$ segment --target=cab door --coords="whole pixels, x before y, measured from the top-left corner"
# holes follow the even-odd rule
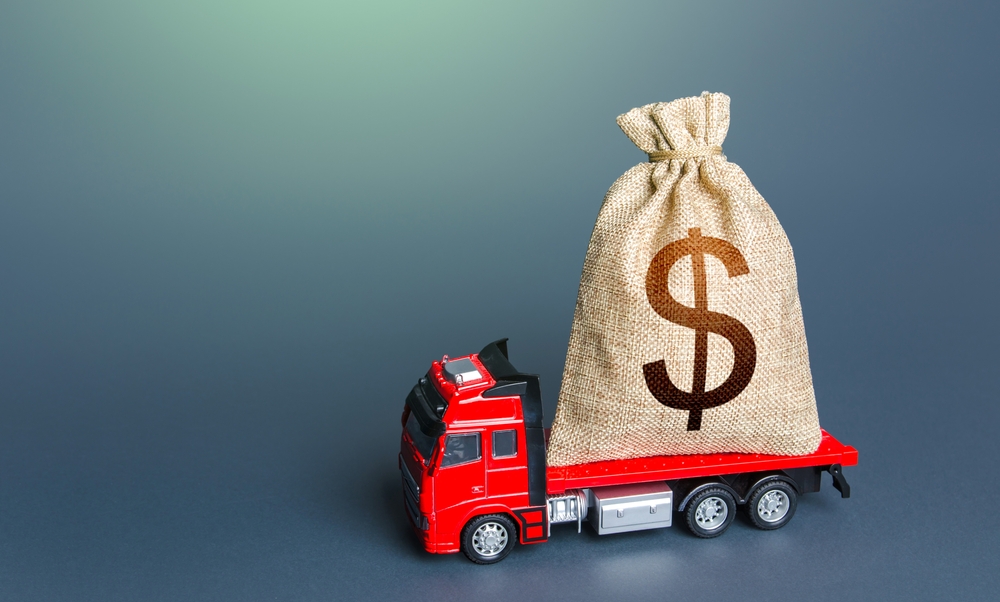
[[[442,512],[464,503],[473,502],[486,497],[486,486],[485,463],[483,457],[483,434],[480,430],[469,432],[451,433],[444,436],[438,444],[442,446],[439,456],[439,465],[434,475],[435,511]]]
[[[520,423],[497,427],[484,433],[486,440],[487,492],[491,500],[502,501],[513,507],[527,505],[528,484],[526,455],[522,429],[518,428]]]

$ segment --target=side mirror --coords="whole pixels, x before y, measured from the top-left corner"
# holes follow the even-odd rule
[[[426,475],[429,477],[433,477],[436,472],[436,468],[439,463],[439,457],[441,453],[441,443],[445,436],[441,436],[435,445],[427,464]]]

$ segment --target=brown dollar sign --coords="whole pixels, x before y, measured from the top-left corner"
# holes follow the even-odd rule
[[[709,311],[704,254],[708,253],[721,260],[730,278],[748,274],[749,270],[745,259],[737,248],[725,240],[701,236],[700,228],[690,228],[687,237],[668,244],[656,254],[650,264],[646,279],[646,292],[649,302],[658,315],[671,322],[695,329],[694,377],[691,393],[677,388],[669,378],[664,360],[648,363],[643,366],[644,379],[650,392],[663,405],[676,409],[689,411],[687,431],[700,430],[703,410],[719,406],[732,400],[744,390],[752,378],[756,363],[756,346],[750,331],[740,322],[731,316]],[[734,346],[734,365],[729,377],[716,389],[705,392],[709,331],[724,337]],[[691,254],[694,277],[695,307],[691,308],[676,301],[668,291],[668,274],[675,262]]]

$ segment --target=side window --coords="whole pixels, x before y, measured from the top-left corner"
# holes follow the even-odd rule
[[[480,459],[480,433],[465,434],[449,435],[446,440],[446,444],[441,464],[441,468],[475,461]]]
[[[507,458],[517,456],[517,451],[516,430],[494,431],[492,441],[493,445],[492,452],[493,458]]]

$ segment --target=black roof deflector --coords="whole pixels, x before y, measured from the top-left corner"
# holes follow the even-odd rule
[[[520,374],[508,360],[507,341],[507,337],[493,342],[484,347],[479,353],[479,359],[487,369],[492,377],[497,381],[503,380],[507,376]]]

